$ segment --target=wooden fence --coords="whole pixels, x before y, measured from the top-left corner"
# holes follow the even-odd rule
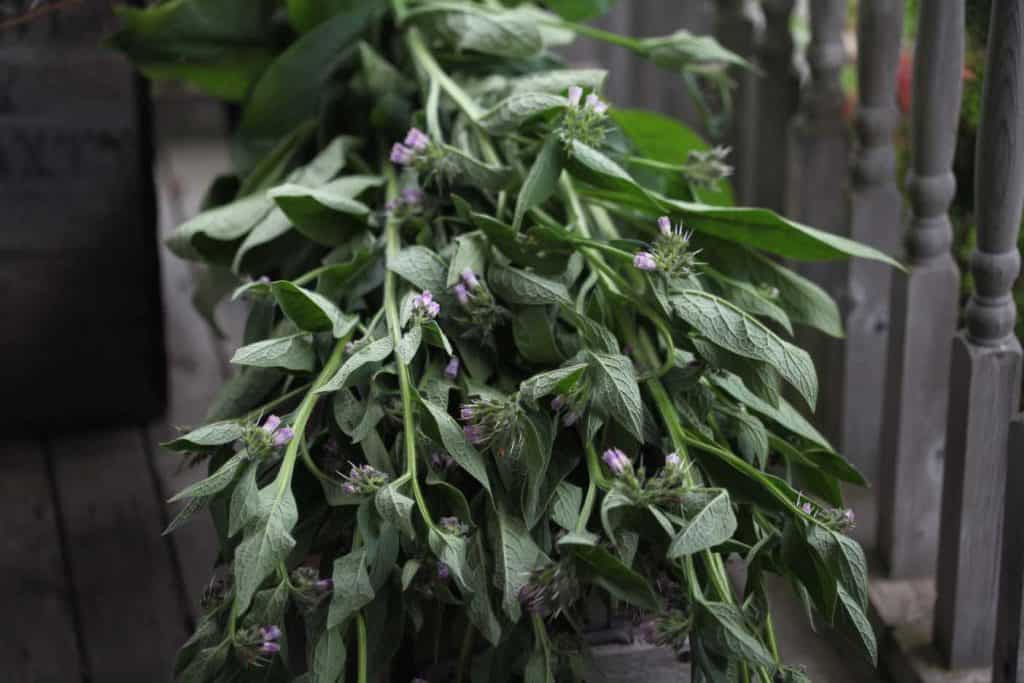
[[[834,444],[872,480],[878,533],[871,534],[882,583],[926,585],[926,646],[906,654],[891,630],[883,668],[900,680],[967,680],[1024,681],[1024,650],[1021,646],[1024,581],[1024,419],[1020,414],[1021,347],[1014,334],[1015,306],[1010,290],[1020,271],[1017,246],[1024,187],[1024,0],[993,0],[975,180],[977,244],[969,258],[974,290],[963,310],[949,209],[957,188],[953,173],[963,74],[965,3],[960,0],[920,0],[913,76],[910,168],[899,178],[894,140],[900,121],[896,98],[904,9],[903,0],[860,0],[857,7],[858,103],[852,122],[847,119],[839,72],[846,59],[843,31],[849,10],[846,0],[809,0],[806,5],[810,39],[803,56],[795,53],[791,21],[795,0],[666,3],[639,0],[620,3],[605,21],[610,28],[640,35],[664,34],[666,25],[714,31],[722,42],[758,64],[761,76],[738,74],[737,115],[725,136],[734,151],[736,193],[740,201],[780,210],[790,218],[874,245],[906,262],[906,274],[864,262],[818,265],[803,270],[838,300],[847,331],[844,339],[803,338],[817,359],[823,393],[819,420]],[[577,61],[603,62],[613,70],[609,96],[614,102],[649,106],[701,124],[679,81],[647,70],[608,48],[587,46],[569,55]]]

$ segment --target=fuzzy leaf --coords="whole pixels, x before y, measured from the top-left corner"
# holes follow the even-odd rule
[[[607,416],[618,422],[640,441],[643,441],[644,409],[631,359],[620,354],[601,353],[589,351],[586,355],[588,362],[588,376],[592,383],[592,400]]]
[[[571,300],[567,289],[564,284],[529,271],[492,264],[488,272],[488,281],[494,290],[497,296],[508,303],[527,305],[560,304],[570,304]]]
[[[420,289],[431,291],[435,294],[446,291],[446,265],[435,253],[424,247],[412,246],[404,249],[394,256],[388,259],[387,268]]]
[[[685,522],[672,541],[667,553],[667,558],[672,559],[693,554],[720,544],[730,539],[736,530],[737,524],[728,493],[724,488],[715,490],[694,490],[684,494],[682,505],[685,517]]]
[[[333,628],[342,624],[347,619],[372,601],[375,594],[367,570],[366,548],[361,548],[335,560],[332,575],[334,583],[334,590],[328,609],[327,628]]]
[[[296,543],[291,533],[298,519],[298,509],[289,482],[275,481],[259,491],[259,501],[258,520],[247,529],[245,536],[235,551],[233,564],[235,580],[235,606],[241,612],[248,608],[253,595],[260,585],[287,556]]]
[[[495,586],[501,590],[503,596],[502,607],[511,621],[518,622],[522,614],[519,593],[528,581],[530,573],[543,558],[543,554],[531,537],[521,519],[506,512],[499,506],[493,517],[494,528]]]
[[[375,497],[375,506],[378,512],[384,520],[399,529],[411,540],[415,539],[415,531],[413,526],[411,513],[415,503],[413,499],[409,498],[398,491],[397,487],[393,483],[379,489]]]
[[[565,108],[568,103],[566,98],[559,94],[551,94],[543,92],[517,92],[502,100],[481,117],[479,122],[491,135],[498,135],[513,132],[530,120],[543,114]],[[550,135],[548,139],[557,142],[555,135]]]
[[[372,363],[378,363],[390,356],[393,350],[393,344],[390,337],[383,337],[372,342],[364,347],[360,348],[345,361],[334,376],[318,389],[316,393],[328,393],[344,388],[357,370],[359,370]]]
[[[478,5],[453,2],[433,2],[428,5],[420,5],[409,11],[407,18],[418,25],[430,36],[446,43],[459,52],[466,50],[507,58],[526,58],[537,54],[543,47],[543,39],[534,19],[511,10],[497,10]]]
[[[349,333],[358,322],[358,318],[343,314],[335,304],[322,295],[298,286],[288,281],[278,281],[271,284],[273,294],[285,315],[300,329],[315,332],[331,330],[334,337],[339,338]]]
[[[751,632],[742,613],[734,606],[723,603],[711,602],[700,602],[699,607],[698,618],[698,628],[709,646],[720,656],[731,658],[737,658],[755,665],[774,668],[775,662],[771,655]]]
[[[458,465],[475,479],[490,493],[491,489],[483,457],[467,440],[463,431],[454,418],[449,415],[445,409],[419,396],[420,403],[428,412],[438,431],[443,444],[448,453]]]
[[[312,372],[316,361],[314,350],[307,334],[297,334],[284,337],[273,338],[247,345],[238,349],[231,359],[231,363],[242,365],[266,368],[278,368],[298,372]]]
[[[233,442],[241,438],[245,429],[240,423],[233,421],[221,421],[202,426],[170,441],[162,443],[161,447],[180,452],[188,452],[207,449],[214,449]]]
[[[562,149],[561,142],[554,133],[548,135],[529,172],[519,193],[514,214],[513,227],[517,232],[521,227],[522,223],[527,211],[544,203],[555,191],[562,169]]]
[[[223,464],[210,476],[192,484],[170,498],[168,502],[174,502],[188,498],[206,498],[214,495],[222,491],[232,483],[240,467],[248,461],[245,452],[239,452],[234,455]]]
[[[312,652],[309,683],[337,683],[344,673],[346,661],[346,651],[342,628],[336,627],[325,629],[317,640]]]

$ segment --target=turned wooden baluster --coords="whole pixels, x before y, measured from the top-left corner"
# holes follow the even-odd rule
[[[757,100],[759,75],[751,70],[733,67],[732,76],[736,82],[733,97],[732,117],[727,137],[732,150],[729,161],[734,168],[733,182],[737,201],[741,204],[749,204],[753,197],[756,180],[755,169],[756,140],[758,135],[759,111]],[[752,62],[756,62],[758,49],[764,30],[764,18],[756,0],[723,0],[719,7],[715,33],[722,45]]]
[[[1000,570],[1000,591],[998,600],[996,642],[993,663],[993,683],[1024,683],[1024,523],[1024,497],[1020,493],[1024,486],[1024,414],[1019,414],[1010,425],[1003,535],[1003,547]],[[1024,37],[1018,33],[1018,40]]]
[[[965,311],[966,327],[954,338],[942,508],[934,633],[935,645],[949,667],[962,668],[989,664],[993,653],[996,602],[1009,425],[1020,404],[1022,349],[1014,333],[1016,311],[1011,289],[1021,267],[1017,244],[1024,194],[1024,44],[1024,0],[997,0],[993,1],[981,119],[976,152],[975,207],[977,222],[977,245],[970,260],[975,287]],[[1012,489],[1012,498],[1021,498],[1021,490]],[[1020,518],[1010,518],[1013,526],[1021,525]],[[1019,501],[1011,500],[1011,514]]]
[[[893,136],[900,118],[896,103],[896,83],[899,61],[903,8],[901,0],[862,0],[859,7],[858,39],[858,66],[860,101],[857,117],[858,149],[852,170],[853,188],[851,206],[850,237],[893,255],[899,251],[903,206],[902,196],[896,182]],[[889,319],[889,291],[892,268],[875,262],[857,259],[846,264],[839,290],[846,293],[845,340],[834,343],[839,375],[827,377],[842,393],[842,413],[837,419],[836,444],[844,455],[858,466],[869,481],[877,482],[880,466],[878,449],[882,418]]]
[[[785,175],[778,170],[787,167],[788,147],[786,137],[776,133],[787,129],[798,108],[800,88],[800,79],[794,64],[794,43],[790,26],[790,18],[795,4],[794,0],[763,0],[764,28],[759,55],[762,76],[757,80],[756,138],[754,142],[752,204],[780,212],[784,210]]]
[[[881,449],[882,466],[879,484],[878,552],[889,575],[898,578],[933,575],[935,568],[948,397],[951,341],[956,331],[960,274],[951,254],[952,230],[947,211],[956,189],[952,169],[960,105],[963,61],[964,3],[941,0],[924,0],[921,5],[913,80],[913,162],[907,180],[913,214],[906,243],[909,274],[894,274],[891,289],[889,351]]]
[[[800,110],[792,125],[788,159],[786,215],[807,224],[836,234],[847,235],[849,231],[849,191],[848,182],[851,139],[849,127],[843,116],[845,98],[840,81],[840,72],[845,60],[842,33],[846,15],[847,0],[810,0],[811,40],[807,50],[810,78],[802,92]],[[843,347],[841,342],[809,330],[803,330],[797,340],[815,358],[820,387],[817,418],[827,436],[842,450],[840,426],[845,409],[845,390],[843,384]],[[838,262],[802,264],[799,270],[835,297],[843,313],[849,308],[849,297],[846,291],[849,264]]]

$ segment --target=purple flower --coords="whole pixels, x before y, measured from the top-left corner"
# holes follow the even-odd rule
[[[812,506],[810,502],[806,502],[801,506],[801,510],[805,513],[807,514],[811,514],[812,512]]]
[[[461,283],[457,283],[453,288],[457,299],[462,306],[468,305],[469,301],[469,293],[465,285]]]
[[[404,140],[404,145],[416,151],[422,151],[426,149],[430,143],[430,137],[418,128],[414,127],[409,129]]]
[[[668,216],[662,216],[658,218],[658,224],[659,230],[661,234],[667,236],[671,234],[672,228],[670,220]]]
[[[563,425],[566,427],[570,427],[576,423],[580,417],[578,413],[571,410],[567,412],[563,418]]]
[[[665,465],[668,467],[675,468],[677,467],[682,463],[677,453],[673,452],[665,456]]]
[[[474,408],[470,405],[463,405],[460,409],[460,419],[464,421],[471,421],[474,417]]]
[[[431,457],[431,464],[438,469],[446,469],[450,467],[454,464],[454,460],[448,454],[439,452],[434,452]]]
[[[602,459],[612,472],[617,476],[623,475],[631,465],[629,458],[624,452],[616,448],[606,449],[603,455]]]
[[[454,380],[457,378],[460,368],[460,362],[457,356],[453,356],[449,361],[445,368],[444,373],[449,380]]]
[[[355,344],[351,341],[346,343],[343,350],[344,355],[350,355],[354,352],[355,348]]]
[[[466,425],[464,428],[464,435],[473,445],[478,445],[482,443],[486,440],[482,427],[478,425]]]
[[[345,482],[347,483],[342,484],[341,489],[344,494],[349,495],[353,495],[356,493],[356,489],[355,485],[350,482]]]
[[[855,524],[856,515],[852,509],[846,509],[844,512],[844,518],[845,522],[851,525]]]
[[[608,105],[602,101],[600,99],[595,93],[590,93],[586,99],[586,108],[593,110],[596,114],[603,114],[608,110]]]
[[[279,639],[281,635],[280,629],[275,625],[269,625],[261,628],[260,631],[260,637],[266,641],[275,641]]]
[[[633,265],[638,269],[646,271],[653,271],[658,268],[653,255],[648,252],[641,251],[635,254],[633,261]]]
[[[583,91],[581,87],[575,85],[568,88],[568,101],[570,106],[575,108],[579,106],[582,97]]]
[[[436,318],[440,311],[440,307],[439,303],[433,300],[432,294],[429,290],[425,290],[413,299],[413,307],[430,318]]]
[[[431,318],[435,318],[439,315],[440,311],[440,303],[434,301],[426,306],[425,311],[427,315]]]
[[[414,150],[411,149],[400,143],[395,143],[392,148],[389,157],[392,162],[398,165],[408,165],[412,162],[414,155]]]
[[[439,563],[437,567],[437,575],[439,579],[446,580],[450,577],[450,569],[448,565],[444,563]]]
[[[262,427],[267,433],[273,433],[277,430],[281,423],[281,419],[278,415],[270,414],[265,420]]]
[[[328,592],[333,591],[334,585],[334,581],[330,577],[325,579],[321,579],[316,581],[314,585],[317,590],[324,592]]]
[[[289,427],[285,427],[278,430],[274,433],[273,440],[274,446],[278,447],[282,447],[289,443],[294,436],[294,430]]]
[[[255,281],[261,284],[269,284],[271,283],[271,279],[266,275],[262,275]]]
[[[280,647],[277,643],[268,641],[268,642],[263,642],[259,649],[259,653],[267,655],[272,655],[276,654],[280,651]]]
[[[461,274],[461,278],[469,289],[474,289],[478,287],[480,283],[476,275],[471,268],[466,267]]]
[[[425,196],[422,190],[416,187],[407,187],[401,191],[400,196],[403,203],[408,206],[416,206],[420,204]]]
[[[552,410],[559,411],[565,404],[565,400],[564,396],[560,395],[556,395],[552,400],[550,404]]]
[[[387,213],[393,213],[402,206],[402,201],[398,198],[393,198],[385,203],[385,207],[384,208]]]

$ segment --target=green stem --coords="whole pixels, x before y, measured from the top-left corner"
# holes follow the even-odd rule
[[[284,394],[262,405],[247,412],[243,420],[247,422],[257,419],[263,415],[268,411],[280,405],[310,389],[313,385],[311,382]]]
[[[406,469],[418,509],[428,527],[433,530],[435,526],[419,485],[417,474],[416,432],[414,417],[413,390],[408,366],[395,354],[395,361],[398,371],[400,390],[402,400],[404,440],[406,460]],[[387,324],[394,347],[398,348],[402,335],[398,307],[396,275],[388,269],[385,276],[384,289],[384,305]],[[399,222],[390,216],[386,224],[387,256],[389,260],[395,258],[401,249]],[[388,180],[388,200],[397,195],[397,182],[392,169],[386,165]]]
[[[586,494],[575,530],[580,533],[586,530],[586,526],[592,513],[596,498],[597,487],[606,488],[608,485],[601,470],[596,450],[590,441],[586,440],[584,445],[586,453],[589,481]]]
[[[367,634],[365,621],[362,612],[357,612],[356,617],[357,643],[357,683],[367,683]]]
[[[436,80],[445,92],[475,125],[484,112],[476,103],[447,73],[437,62],[433,55],[424,43],[418,29],[410,28],[405,33],[407,45],[414,59],[430,78]]]
[[[540,23],[546,25],[570,30],[580,35],[582,35],[627,49],[636,52],[640,52],[640,47],[639,42],[631,38],[599,29],[595,27],[568,21],[559,20],[561,21],[541,21]]]

